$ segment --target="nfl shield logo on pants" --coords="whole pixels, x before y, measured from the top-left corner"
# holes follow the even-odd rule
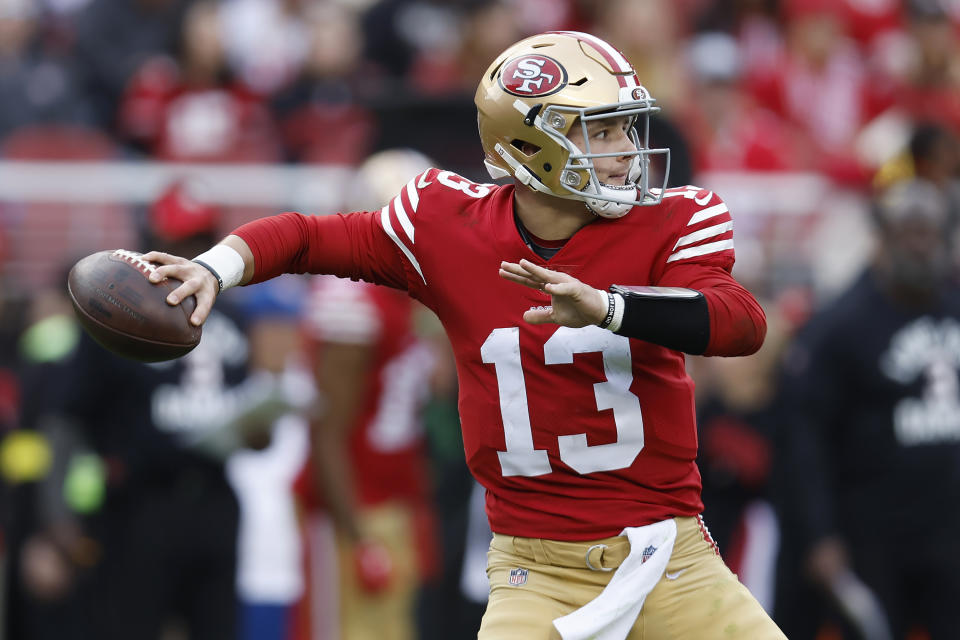
[[[516,568],[511,570],[509,574],[508,583],[513,586],[520,586],[526,583],[528,575],[528,569]]]

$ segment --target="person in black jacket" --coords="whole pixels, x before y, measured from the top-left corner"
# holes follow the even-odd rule
[[[70,637],[155,640],[176,627],[192,639],[237,640],[239,613],[236,585],[239,506],[225,473],[225,460],[242,442],[237,425],[263,394],[249,374],[250,349],[239,309],[225,298],[216,318],[206,324],[202,342],[184,358],[146,365],[111,354],[83,334],[76,348],[50,371],[45,411],[67,422],[102,462],[105,486],[102,507],[82,519],[83,533],[97,549],[88,589],[75,595],[84,603],[85,614]],[[195,242],[207,244],[215,237],[219,211],[193,197],[187,184],[173,184],[150,209],[147,227],[152,240],[190,253]]]
[[[903,638],[910,629],[924,627],[932,640],[955,638],[960,622],[956,596],[960,591],[960,451],[960,291],[952,279],[946,230],[950,211],[944,193],[927,180],[915,179],[894,185],[878,198],[874,209],[878,238],[874,259],[849,289],[814,317],[791,348],[785,362],[786,418],[780,438],[783,485],[781,512],[784,538],[776,618],[790,638],[814,637],[816,620],[809,612],[809,598],[814,592],[827,593],[848,622],[865,638]]]

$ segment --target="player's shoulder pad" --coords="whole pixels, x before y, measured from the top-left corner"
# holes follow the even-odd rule
[[[733,251],[733,221],[727,206],[717,194],[710,190],[691,185],[665,190],[663,199],[673,211],[674,232],[667,262],[671,262],[715,254]]]
[[[723,213],[727,213],[725,204],[719,195],[708,189],[693,185],[685,185],[685,186],[666,189],[663,196],[663,203],[679,210],[688,211],[693,215],[702,210],[717,207],[716,211],[723,209]]]
[[[401,251],[425,284],[426,280],[418,260],[417,232],[430,226],[431,221],[464,208],[466,202],[485,198],[496,189],[497,185],[476,183],[451,171],[430,168],[409,181],[391,201],[381,209],[380,219],[382,228]]]
[[[452,171],[430,168],[409,181],[400,192],[387,206],[403,219],[417,213],[421,216],[435,210],[435,206],[423,206],[422,200],[427,200],[433,205],[439,205],[436,209],[444,212],[449,210],[449,206],[456,201],[481,199],[491,194],[498,185],[474,182]]]

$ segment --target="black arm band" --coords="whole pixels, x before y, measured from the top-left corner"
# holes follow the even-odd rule
[[[223,282],[222,278],[216,270],[210,265],[203,261],[194,259],[192,261],[200,265],[208,270],[216,279],[218,283],[218,293],[223,290]]]
[[[710,337],[710,321],[708,305],[702,293],[694,290],[672,290],[683,291],[682,295],[658,294],[653,287],[632,288],[614,284],[610,290],[623,296],[625,304],[623,318],[617,334],[650,342],[671,349],[695,355],[702,354],[707,348]]]

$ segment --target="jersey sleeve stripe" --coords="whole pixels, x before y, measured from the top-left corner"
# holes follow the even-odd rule
[[[721,202],[721,203],[698,211],[693,215],[687,225],[688,227],[710,218],[728,212],[726,204]]]
[[[394,230],[390,218],[390,205],[382,207],[381,214],[381,224],[384,230],[395,244],[399,247],[415,269],[425,284],[427,284],[421,268],[417,260],[410,250],[400,239]]]
[[[728,221],[698,230],[694,232],[679,238],[673,249],[675,250],[680,247],[692,244],[708,238],[714,237],[722,234],[731,231],[733,227],[733,220]]]
[[[391,201],[391,205],[393,208],[400,225],[412,244],[414,243],[414,228],[412,223],[408,216],[403,204],[402,198],[399,194]]]
[[[676,252],[670,255],[667,260],[668,263],[688,258],[710,254],[734,248],[734,242],[732,238],[731,239],[723,240],[687,248]]]
[[[410,205],[411,213],[416,213],[419,203],[419,194],[416,187],[416,177],[407,183],[406,190],[407,197]]]

